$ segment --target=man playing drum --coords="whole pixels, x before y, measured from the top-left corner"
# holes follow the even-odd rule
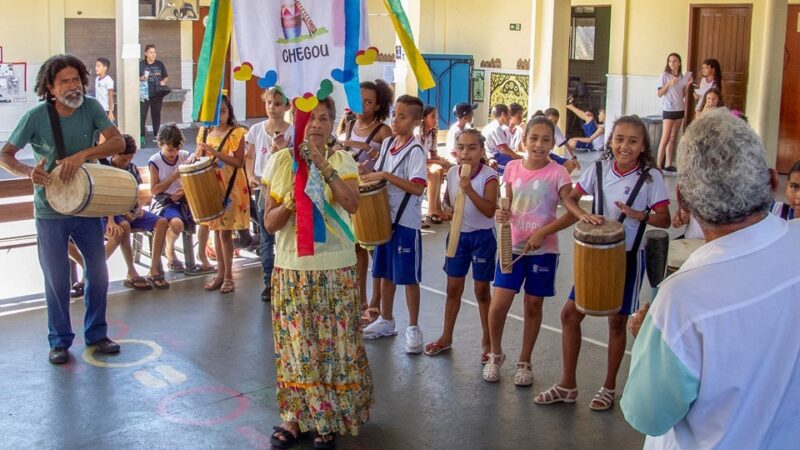
[[[34,201],[39,259],[45,281],[45,296],[48,312],[49,342],[50,346],[49,361],[54,364],[64,364],[69,358],[68,350],[74,339],[69,317],[70,285],[70,267],[67,251],[69,239],[73,240],[85,258],[86,270],[84,336],[87,346],[94,346],[102,353],[117,353],[121,347],[107,337],[106,310],[108,279],[101,219],[61,215],[53,210],[46,200],[45,189],[50,183],[50,172],[57,166],[61,166],[60,178],[65,182],[70,181],[83,163],[119,153],[124,149],[124,142],[118,130],[109,119],[103,108],[95,99],[83,96],[88,82],[87,70],[81,60],[69,55],[57,55],[48,59],[38,72],[35,90],[42,102],[24,115],[1,152],[0,165],[14,175],[30,178],[35,186]],[[31,167],[20,162],[15,154],[30,143],[33,148],[36,165]],[[95,146],[93,139],[96,131],[100,131],[105,139],[103,144]],[[59,140],[50,123],[58,123],[61,131]]]

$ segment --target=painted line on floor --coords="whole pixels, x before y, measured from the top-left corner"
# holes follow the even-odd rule
[[[163,352],[163,348],[154,341],[135,339],[121,339],[116,341],[120,345],[138,344],[149,347],[151,351],[149,354],[135,361],[121,362],[108,362],[97,360],[94,354],[98,347],[92,346],[87,348],[82,355],[84,361],[94,366],[102,368],[125,368],[143,365],[160,357]]]
[[[180,384],[184,382],[188,379],[187,375],[183,373],[171,366],[167,365],[158,365],[155,369],[165,380],[171,384],[175,385]]]
[[[607,349],[609,347],[606,343],[593,339],[582,336],[582,340],[597,346],[602,347]],[[446,292],[420,284],[421,289],[438,294],[446,298],[447,296]],[[543,323],[540,328],[561,334],[563,334],[562,329],[550,326]],[[462,296],[461,302],[468,305],[478,308],[478,303],[474,300],[466,298]],[[523,323],[524,318],[518,315],[510,313],[507,316]],[[626,349],[625,354],[630,356],[631,352]]]
[[[167,382],[156,377],[146,370],[140,370],[133,373],[134,377],[139,383],[148,388],[155,389],[163,388],[168,386]]]

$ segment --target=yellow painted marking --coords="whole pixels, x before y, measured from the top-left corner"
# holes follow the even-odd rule
[[[146,370],[140,370],[133,373],[134,378],[146,387],[151,388],[162,388],[167,386],[166,382],[154,376]]]
[[[163,353],[163,348],[155,342],[149,340],[127,339],[120,339],[120,340],[115,341],[121,345],[126,344],[138,344],[150,347],[152,351],[149,355],[134,361],[120,363],[100,361],[95,358],[94,354],[96,350],[94,346],[87,348],[85,352],[82,355],[83,360],[92,365],[103,368],[123,368],[132,367],[145,364],[158,358]]]
[[[154,369],[160,374],[171,384],[175,385],[180,384],[186,381],[188,377],[183,373],[179,371],[173,367],[168,365],[160,365]]]

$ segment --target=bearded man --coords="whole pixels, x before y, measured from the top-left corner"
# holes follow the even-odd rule
[[[81,252],[85,262],[85,304],[84,335],[86,346],[94,346],[100,353],[118,353],[120,346],[107,337],[106,311],[108,279],[101,219],[61,215],[48,204],[45,191],[51,180],[50,172],[57,166],[61,166],[60,179],[65,182],[71,181],[82,164],[119,153],[124,149],[124,141],[119,131],[108,118],[102,106],[93,98],[85,97],[85,87],[88,82],[87,70],[80,60],[70,55],[56,55],[48,59],[38,72],[35,90],[42,103],[29,110],[22,118],[0,152],[0,166],[15,175],[32,179],[34,186],[34,205],[38,244],[38,255],[45,282],[45,297],[48,310],[49,342],[50,346],[49,361],[54,364],[64,364],[69,358],[69,350],[74,338],[70,321],[70,267],[68,255],[68,241],[73,241]],[[31,167],[19,161],[16,154],[28,144],[32,146],[36,164]],[[106,140],[100,145],[95,145],[95,134],[99,131]]]

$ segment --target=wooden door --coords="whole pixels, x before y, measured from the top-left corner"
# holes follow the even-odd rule
[[[777,162],[777,170],[781,173],[787,173],[792,164],[800,159],[800,127],[797,120],[800,115],[800,80],[797,75],[800,71],[800,14],[800,5],[789,5],[788,10],[786,38],[785,43],[783,76],[781,100],[780,121]]]
[[[192,21],[193,63],[193,80],[196,80],[197,76],[197,69],[199,57],[201,51],[205,29],[206,17],[208,16],[210,7],[205,6],[200,6],[200,20]],[[230,92],[230,77],[231,71],[230,54],[231,52],[229,44],[225,62],[225,75],[223,83],[223,87]]]
[[[263,90],[258,85],[258,79],[254,77],[246,83],[246,118],[262,118],[267,116],[265,104],[261,96]]]
[[[693,71],[697,82],[702,75],[701,69],[702,61],[708,58],[714,58],[719,61],[722,69],[722,92],[725,105],[732,109],[738,109],[746,112],[746,100],[749,64],[752,7],[748,5],[731,5],[691,6],[688,64],[684,65],[684,71]],[[688,109],[692,111],[694,107],[694,100],[690,98]]]

